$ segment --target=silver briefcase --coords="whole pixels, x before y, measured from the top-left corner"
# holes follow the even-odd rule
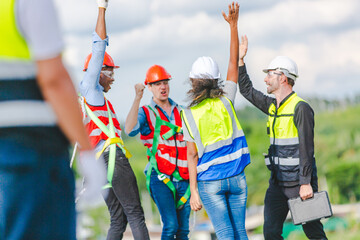
[[[320,192],[315,192],[313,197],[309,199],[303,200],[299,197],[288,200],[288,204],[291,214],[294,225],[304,224],[311,221],[318,220],[323,218],[327,218],[332,216],[332,211],[328,195],[326,191],[322,191]]]

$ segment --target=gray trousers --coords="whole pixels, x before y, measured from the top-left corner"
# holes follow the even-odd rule
[[[149,234],[145,222],[144,213],[140,201],[139,192],[136,179],[128,160],[123,153],[120,148],[117,147],[116,154],[115,166],[112,183],[113,187],[106,190],[108,194],[105,200],[107,206],[110,214],[110,228],[108,231],[107,240],[118,240],[123,238],[123,234],[128,223],[129,223],[134,239],[141,240],[149,240]],[[109,152],[105,152],[104,155],[106,166],[108,165]]]

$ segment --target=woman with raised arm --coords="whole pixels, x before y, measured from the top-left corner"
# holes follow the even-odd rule
[[[197,211],[202,208],[201,199],[213,225],[218,239],[224,240],[243,239],[248,239],[245,228],[245,218],[247,195],[247,187],[244,169],[250,162],[249,152],[243,131],[235,113],[233,105],[235,97],[238,74],[238,65],[239,43],[237,25],[239,10],[239,4],[233,2],[229,7],[228,16],[223,12],[224,19],[229,23],[231,35],[230,46],[230,57],[227,76],[224,88],[220,88],[220,73],[216,63],[211,57],[200,57],[193,63],[189,78],[193,88],[187,93],[192,102],[183,113],[184,138],[187,142],[187,152],[191,194],[190,203],[192,210]]]

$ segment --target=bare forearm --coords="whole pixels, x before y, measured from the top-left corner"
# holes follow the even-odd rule
[[[141,97],[140,99],[136,97],[135,97],[134,101],[126,119],[125,126],[125,130],[127,134],[131,132],[137,123],[138,121],[138,110],[140,105]]]
[[[233,82],[237,83],[238,75],[238,70],[239,50],[239,45],[238,30],[237,23],[232,23],[234,24],[230,24],[230,56],[228,70],[227,76],[227,80],[233,81]]]
[[[78,102],[77,101],[77,97],[75,89],[69,75],[63,65],[60,56],[53,59],[38,62],[38,83],[45,100],[50,103],[58,119],[58,124],[65,135],[72,143],[78,142],[83,150],[89,150],[92,148],[87,134],[82,122],[82,117]]]
[[[98,16],[97,21],[97,22],[95,30],[96,32],[103,41],[106,37],[106,28],[105,17],[105,13],[106,9],[104,8],[99,8]]]
[[[191,192],[197,191],[197,171],[198,155],[190,152],[189,151],[187,155],[188,165],[189,174],[190,188]],[[191,144],[193,144],[192,142]],[[188,144],[189,146],[189,143]]]

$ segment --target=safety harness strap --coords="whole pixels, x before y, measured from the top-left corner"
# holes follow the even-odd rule
[[[109,128],[96,116],[86,104],[84,104],[86,112],[91,119],[100,129],[108,138],[105,143],[101,151],[96,154],[96,156],[98,159],[108,146],[109,148],[109,158],[107,176],[108,184],[107,184],[102,188],[104,189],[113,187],[112,186],[112,180],[115,167],[116,145],[121,149],[125,156],[129,159],[131,156],[130,152],[126,149],[123,142],[120,138],[116,137],[115,130],[110,110],[107,99],[105,97],[105,103],[106,103],[109,121]]]
[[[110,137],[110,131],[107,127],[91,110],[85,103],[84,105],[87,113],[91,119],[100,129],[103,133],[109,137]],[[116,135],[113,137],[119,139],[120,142],[112,142],[111,144],[117,143],[116,144],[122,151],[128,159],[132,157],[131,153],[130,153],[124,145],[124,143],[122,139],[121,138],[117,138]],[[111,115],[106,99],[107,108],[108,106],[109,120],[109,127],[111,127],[110,123],[112,124],[114,132],[115,132],[115,128],[113,124],[112,118],[110,118],[110,114]],[[105,150],[107,146],[103,149],[104,150]]]
[[[186,193],[182,196],[178,202],[176,202],[176,190],[174,185],[171,180],[158,170],[157,162],[155,157],[157,152],[159,141],[159,137],[163,137],[166,140],[170,138],[177,133],[182,131],[181,127],[175,125],[167,121],[161,119],[156,109],[156,111],[150,106],[148,106],[154,113],[156,117],[155,130],[154,128],[153,142],[152,149],[147,149],[147,154],[149,157],[150,166],[147,172],[147,176],[146,183],[149,193],[151,193],[150,186],[150,180],[152,169],[156,171],[158,175],[158,179],[164,183],[172,191],[174,199],[176,203],[176,208],[180,210],[188,200],[190,196],[190,187],[187,188]],[[172,173],[173,177],[180,181],[184,179],[180,175],[177,169]],[[161,126],[165,125],[171,129],[165,133],[161,135]]]

